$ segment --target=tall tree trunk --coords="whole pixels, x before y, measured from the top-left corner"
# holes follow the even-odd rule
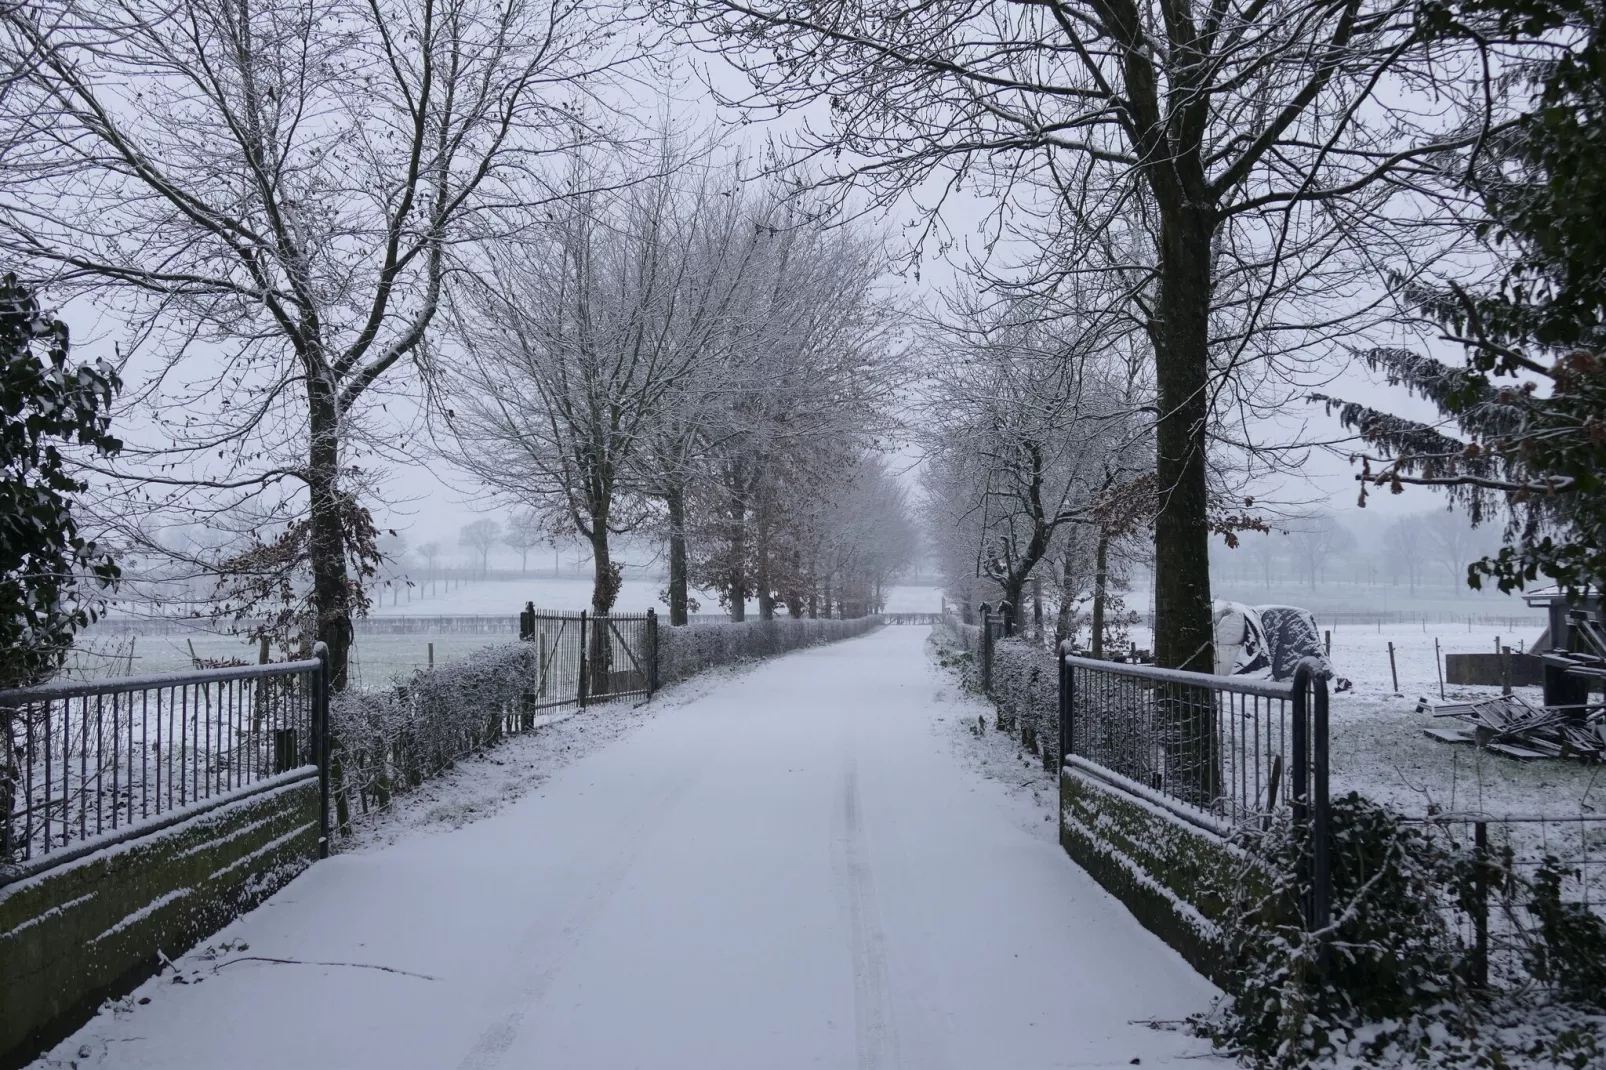
[[[1013,636],[1016,622],[1020,619],[1019,607],[1028,574],[1016,572],[1008,575],[1003,585],[1004,600],[1008,605],[1004,626],[1006,636]]]
[[[775,604],[773,595],[770,562],[770,512],[766,495],[760,493],[756,513],[756,572],[755,580],[760,620],[773,621]]]
[[[1206,210],[1184,206],[1162,214],[1159,322],[1155,350],[1159,410],[1156,469],[1160,498],[1155,528],[1155,655],[1160,666],[1209,672],[1214,668],[1211,635],[1206,447],[1209,314],[1211,302],[1210,245],[1213,228]]]
[[[1066,552],[1062,559],[1062,574],[1055,632],[1055,646],[1057,651],[1060,644],[1073,637],[1072,630],[1072,604],[1074,576],[1071,552]]]
[[[733,622],[745,621],[746,574],[745,569],[747,548],[745,523],[746,517],[745,502],[738,496],[733,496],[730,505],[731,520],[730,557],[727,587],[730,617]]]
[[[676,486],[669,493],[666,500],[670,525],[669,552],[669,593],[670,625],[675,626],[688,624],[688,589],[684,491]]]
[[[619,583],[611,560],[606,519],[593,520],[592,530],[589,539],[593,554],[594,574],[591,606],[594,614],[608,614],[617,600]]]
[[[1031,583],[1033,618],[1033,640],[1040,643],[1043,633],[1043,612],[1041,582],[1040,578],[1034,576]]]
[[[312,574],[316,637],[328,647],[332,690],[341,691],[347,687],[349,655],[352,638],[350,597],[339,486],[339,438],[337,406],[332,387],[322,374],[308,375],[310,450],[307,479],[309,490],[309,561]]]
[[[1155,345],[1158,408],[1156,473],[1160,498],[1155,525],[1155,655],[1158,666],[1211,673],[1214,666],[1208,543],[1208,501],[1206,476],[1212,223],[1208,208],[1184,203],[1162,206],[1159,311]],[[1215,715],[1208,691],[1176,685],[1167,687],[1163,721],[1168,738],[1166,768],[1168,791],[1199,805],[1210,805],[1218,783]]]
[[[1102,658],[1104,654],[1104,626],[1105,606],[1108,572],[1108,535],[1101,531],[1096,547],[1095,576],[1091,623],[1091,650],[1093,658]]]
[[[592,528],[589,538],[593,554],[594,574],[592,604],[594,622],[588,633],[589,639],[587,689],[591,695],[609,694],[611,678],[612,646],[609,630],[603,622],[610,613],[617,599],[619,588],[619,575],[611,559],[605,511],[601,516],[593,514]]]

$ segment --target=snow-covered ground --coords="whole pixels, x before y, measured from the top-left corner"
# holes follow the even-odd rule
[[[926,628],[898,627],[671,689],[643,710],[591,709],[526,741],[498,749],[364,830],[361,845],[317,866],[58,1046],[37,1067],[371,1067],[754,1068],[827,1067],[1030,1070],[1037,1067],[1226,1066],[1196,1039],[1156,1025],[1205,1009],[1216,992],[1066,858],[1031,794],[1035,773],[992,736],[970,747],[966,726],[982,710],[925,658]]]
[[[1423,729],[1460,726],[1415,710],[1420,699],[1439,701],[1439,677],[1435,665],[1434,639],[1438,637],[1442,653],[1494,653],[1497,634],[1503,644],[1530,646],[1538,630],[1507,635],[1494,628],[1434,628],[1430,623],[1425,630],[1421,625],[1341,627],[1333,631],[1332,659],[1339,674],[1354,680],[1354,691],[1333,695],[1331,706],[1333,791],[1357,790],[1414,814],[1425,813],[1429,805],[1461,811],[1475,810],[1496,815],[1521,814],[1573,815],[1606,810],[1606,787],[1599,767],[1558,760],[1522,762],[1466,746],[1447,744],[1425,737]],[[1445,697],[1452,702],[1499,695],[1500,688],[1445,685]],[[1393,641],[1401,692],[1394,692],[1387,647]],[[1518,688],[1518,692],[1535,704],[1543,702],[1540,688]]]

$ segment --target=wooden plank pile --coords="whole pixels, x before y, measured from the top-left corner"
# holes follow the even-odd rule
[[[1517,759],[1574,758],[1585,760],[1606,760],[1606,704],[1581,707],[1539,707],[1514,694],[1468,703],[1439,704],[1428,707],[1435,717],[1458,719],[1468,727],[1457,729],[1425,729],[1427,736],[1446,742],[1475,743],[1491,751]]]

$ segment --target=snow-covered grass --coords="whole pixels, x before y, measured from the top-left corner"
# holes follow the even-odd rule
[[[371,612],[373,616],[515,614],[530,600],[540,609],[577,610],[589,608],[592,587],[589,579],[530,576],[525,579],[473,582],[422,599],[415,590],[411,600],[393,606],[387,593]],[[662,598],[667,584],[662,580],[634,577],[627,570],[616,605],[617,612],[641,613],[652,607],[660,614],[668,613],[667,603]],[[934,587],[898,585],[886,591],[886,612],[938,612],[941,607],[941,590]],[[717,592],[695,591],[691,594],[700,603],[700,613],[721,613]],[[756,599],[746,602],[749,616],[757,615]]]
[[[1332,657],[1337,673],[1354,681],[1354,690],[1331,696],[1332,787],[1335,792],[1355,790],[1408,814],[1424,814],[1430,806],[1445,810],[1476,811],[1495,815],[1522,814],[1575,815],[1581,812],[1606,812],[1606,781],[1601,766],[1561,760],[1519,761],[1469,746],[1443,743],[1423,735],[1426,728],[1455,727],[1459,724],[1416,711],[1419,700],[1440,701],[1434,650],[1435,630],[1418,624],[1334,629]],[[1489,627],[1469,630],[1463,627],[1438,631],[1442,653],[1494,653],[1496,638],[1516,650],[1519,639],[1526,648],[1538,637],[1536,633],[1506,634]],[[1445,686],[1446,701],[1467,701],[1499,695],[1499,687]],[[1394,690],[1388,655],[1388,642],[1394,643],[1400,690]],[[1543,702],[1540,688],[1517,688],[1534,705]]]
[[[78,641],[71,665],[72,675],[82,678],[182,670],[191,668],[191,643],[196,655],[204,659],[233,658],[256,662],[257,646],[240,637],[201,632],[190,635],[115,634],[91,631]],[[572,578],[533,577],[527,581],[493,581],[469,584],[435,598],[373,607],[373,617],[488,615],[516,616],[528,600],[543,610],[579,610],[589,607],[591,582]],[[351,674],[355,686],[380,687],[429,664],[429,645],[434,644],[434,664],[447,664],[486,646],[507,641],[513,634],[424,633],[403,635],[375,635],[358,633],[352,653]],[[888,589],[886,612],[938,612],[941,607],[941,591],[935,587],[897,586]],[[617,605],[620,612],[642,612],[653,606],[661,616],[669,611],[657,597],[663,585],[655,581],[626,579]],[[702,611],[720,612],[715,598],[707,596]],[[749,603],[749,619],[757,616],[756,603]]]

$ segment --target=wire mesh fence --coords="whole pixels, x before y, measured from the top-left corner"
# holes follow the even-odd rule
[[[1509,991],[1539,984],[1565,988],[1572,974],[1595,975],[1606,966],[1598,960],[1606,932],[1606,814],[1546,815],[1496,815],[1476,813],[1442,813],[1407,817],[1450,864],[1450,872],[1444,882],[1440,907],[1468,956],[1473,983]],[[1568,961],[1580,957],[1595,959],[1594,964]]]
[[[25,862],[236,791],[319,760],[314,725],[322,661],[311,660],[79,682],[60,682],[0,693],[6,754],[0,757],[0,862]]]

